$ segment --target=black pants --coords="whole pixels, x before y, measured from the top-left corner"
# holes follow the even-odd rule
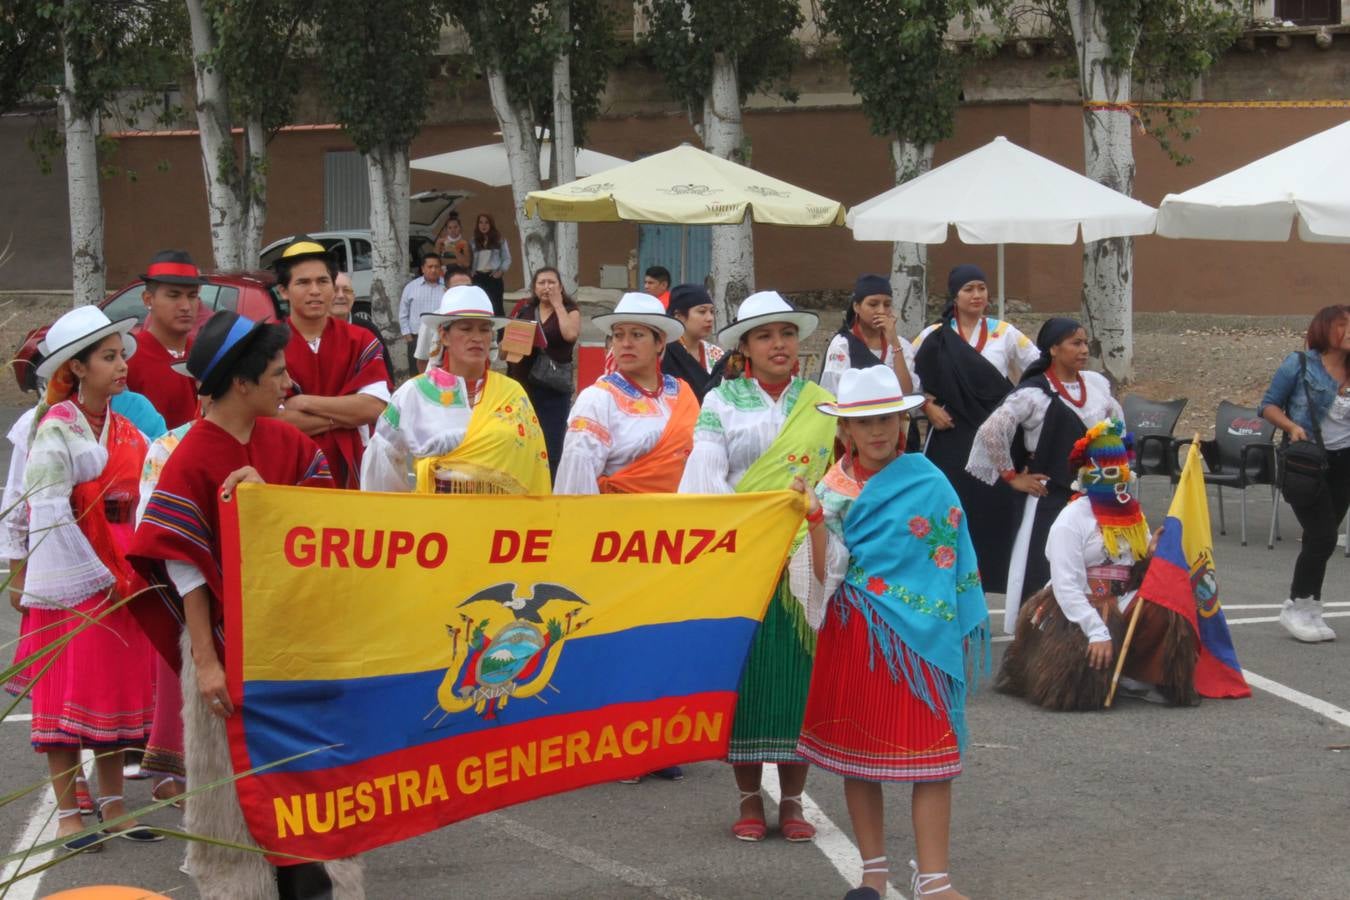
[[[1290,598],[1312,597],[1320,601],[1327,563],[1336,549],[1339,529],[1350,505],[1350,448],[1328,452],[1329,468],[1326,487],[1310,505],[1292,507],[1297,519],[1303,529],[1302,545],[1295,565],[1290,591]]]
[[[473,283],[483,289],[488,294],[495,316],[505,316],[504,305],[504,279],[496,278],[485,272],[475,272],[472,276]]]

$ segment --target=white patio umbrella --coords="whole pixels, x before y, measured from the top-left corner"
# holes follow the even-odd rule
[[[422,157],[410,161],[410,168],[466,178],[494,186],[505,186],[512,183],[504,144],[498,143]],[[627,160],[590,150],[580,149],[576,153],[576,172],[578,177],[594,174],[626,164]],[[545,137],[540,156],[540,176],[544,181],[551,177],[552,143]]]
[[[1114,237],[1152,233],[1157,215],[1154,209],[1000,137],[983,146],[850,209],[846,222],[857,240],[878,240],[933,244],[945,243],[949,227],[955,225],[959,239],[968,244],[997,244],[999,317],[1004,316],[1004,244],[1072,244],[1080,235],[1085,242]]]
[[[1350,180],[1347,176],[1347,164],[1350,160],[1350,121],[1296,143],[1224,175],[1179,194],[1167,194],[1159,208],[1157,233],[1166,237],[1264,241],[1288,241],[1295,221],[1301,238],[1310,241],[1350,242]]]

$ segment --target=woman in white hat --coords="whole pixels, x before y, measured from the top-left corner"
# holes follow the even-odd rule
[[[969,673],[982,667],[988,648],[987,611],[972,543],[957,495],[942,472],[921,454],[903,454],[908,411],[924,404],[923,395],[904,395],[894,372],[884,366],[844,371],[840,381],[838,402],[821,404],[820,411],[837,418],[844,454],[809,496],[809,541],[791,562],[793,589],[807,599],[808,617],[814,627],[823,619],[798,751],[815,765],[843,776],[851,819],[863,864],[863,884],[846,895],[846,900],[880,900],[888,881],[881,782],[912,782],[916,854],[911,896],[958,898],[947,875],[951,781],[961,770],[961,751],[966,739],[964,708]]]
[[[535,409],[519,382],[489,369],[489,352],[495,330],[505,326],[506,318],[495,315],[489,297],[479,286],[465,285],[447,289],[437,310],[422,317],[439,331],[440,354],[430,361],[426,372],[406,382],[397,390],[379,420],[362,460],[361,483],[362,490],[440,493],[487,493],[548,494],[550,489],[548,458]]]
[[[816,404],[833,399],[827,391],[797,375],[799,342],[818,326],[815,314],[796,310],[774,291],[751,294],[741,303],[734,323],[718,333],[719,343],[745,360],[739,374],[708,392],[695,428],[694,446],[679,487],[681,493],[720,494],[788,489],[798,476],[812,488],[830,465],[836,423],[816,409]],[[812,841],[816,829],[805,820],[800,802],[808,767],[796,750],[816,640],[799,601],[791,594],[784,574],[757,633],[742,679],[728,756],[741,793],[740,818],[733,824],[733,836],[746,841],[762,841],[767,831],[760,785],[763,763],[777,763],[782,790],[779,827],[788,841]],[[806,535],[804,527],[793,547]]]
[[[659,299],[645,293],[626,293],[611,314],[596,316],[594,322],[610,337],[617,370],[581,392],[570,413],[554,490],[558,494],[637,493],[675,493],[693,444],[693,427],[699,413],[699,404],[688,384],[661,371],[662,359],[668,343],[679,339],[684,329],[679,321],[666,313]]]
[[[126,605],[113,607],[145,586],[124,559],[132,535],[139,474],[147,441],[129,421],[109,409],[110,398],[126,388],[127,358],[135,351],[132,317],[112,323],[98,307],[83,306],[66,313],[52,325],[40,348],[45,358],[36,372],[48,381],[44,402],[39,407],[24,474],[28,518],[28,554],[22,569],[24,614],[16,661],[32,661],[8,687],[32,691],[31,740],[36,751],[46,754],[58,807],[57,837],[73,836],[84,830],[73,784],[82,748],[99,751],[96,766],[99,794],[96,811],[105,820],[124,816],[122,747],[143,744],[149,735],[154,701],[151,647]],[[158,841],[161,837],[133,822],[122,822],[107,832],[136,841]],[[67,840],[68,850],[101,849],[99,833]],[[69,642],[54,659],[41,651],[65,637]],[[95,626],[77,629],[90,616],[99,619]]]

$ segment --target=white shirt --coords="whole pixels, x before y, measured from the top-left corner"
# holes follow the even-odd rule
[[[833,394],[837,393],[839,381],[844,371],[851,369],[848,338],[842,334],[836,334],[827,347],[824,364],[819,381],[820,385]],[[900,345],[902,355],[913,385],[913,393],[921,392],[920,381],[914,369],[915,349],[916,345],[902,339]],[[887,344],[878,358],[882,365],[893,368],[894,350]],[[871,351],[875,357],[877,351]]]
[[[1088,498],[1084,497],[1072,501],[1060,512],[1047,535],[1046,555],[1050,565],[1052,590],[1058,603],[1068,620],[1077,624],[1090,642],[1110,640],[1110,633],[1098,612],[1089,601],[1088,567],[1108,564],[1130,566],[1135,562],[1127,542],[1120,541],[1120,553],[1113,557],[1109,555]],[[1135,591],[1130,591],[1118,598],[1119,609],[1125,610],[1134,596]]]
[[[1013,390],[980,427],[974,440],[966,471],[973,476],[989,484],[996,484],[1002,472],[1012,468],[1011,445],[1018,426],[1023,429],[1026,450],[1035,452],[1052,398],[1039,388]],[[1109,417],[1123,418],[1123,412],[1118,402],[1111,396],[1109,380],[1099,373],[1084,370],[1081,374],[1083,385],[1081,389],[1076,381],[1064,384],[1066,392],[1075,400],[1084,400],[1081,407],[1073,403],[1065,403],[1088,428]],[[1086,391],[1086,400],[1082,396],[1082,391]]]
[[[619,373],[612,373],[581,391],[569,415],[568,426],[554,484],[554,494],[599,494],[598,479],[603,475],[612,475],[652,450],[664,432],[679,396],[679,381],[672,376],[664,374],[662,389],[655,398],[646,395]]]
[[[705,396],[694,434],[694,444],[679,487],[679,493],[710,494],[728,494],[777,437],[804,382],[798,377],[775,401],[754,379],[738,378],[724,382]]]
[[[416,333],[422,314],[435,311],[447,290],[441,281],[428,282],[423,275],[407,283],[402,292],[399,305],[399,322],[402,334],[407,335]]]
[[[1028,337],[1009,323],[987,316],[983,321],[987,333],[984,346],[978,348],[978,353],[1006,377],[1012,378],[1015,369],[1018,374],[1040,358],[1040,351]],[[923,329],[913,343],[916,351],[927,337],[942,327],[942,323],[935,323]],[[983,329],[978,324],[971,334],[965,336],[968,343],[974,350],[977,346]]]
[[[468,386],[464,380],[433,365],[423,374],[407,381],[395,391],[385,411],[377,421],[374,433],[362,457],[361,489],[370,491],[411,492],[415,483],[411,474],[412,464],[417,459],[440,456],[452,452],[463,442],[473,411],[468,398]]]

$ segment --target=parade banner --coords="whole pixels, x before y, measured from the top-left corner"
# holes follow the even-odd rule
[[[226,723],[237,774],[324,747],[236,782],[246,820],[256,842],[271,853],[331,860],[411,837],[470,816],[551,794],[725,755],[741,671],[803,513],[803,499],[791,492],[720,496],[626,495],[559,497],[381,494],[242,484],[232,502],[222,503],[227,680],[236,712]]]

